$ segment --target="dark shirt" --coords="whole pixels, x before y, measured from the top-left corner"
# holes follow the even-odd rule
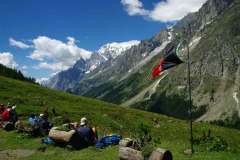
[[[76,129],[76,132],[82,136],[86,141],[88,141],[89,144],[94,143],[95,138],[94,137],[94,133],[92,129],[93,128],[87,127],[80,127]]]
[[[10,115],[9,120],[9,121],[14,123],[18,121],[18,117],[16,111],[15,110],[11,110],[9,113],[9,117]]]

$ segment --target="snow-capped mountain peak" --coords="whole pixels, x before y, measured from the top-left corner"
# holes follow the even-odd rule
[[[130,40],[132,41],[122,42],[116,42],[108,43],[104,45],[97,51],[99,54],[100,55],[106,60],[110,59],[114,59],[125,51],[129,49],[133,46],[137,45],[141,42],[136,40]]]

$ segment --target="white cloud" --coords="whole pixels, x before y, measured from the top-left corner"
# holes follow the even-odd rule
[[[64,64],[60,62],[56,63],[52,63],[42,62],[40,63],[36,66],[33,68],[38,69],[47,69],[57,72],[55,71],[60,71],[68,69],[69,67],[64,65]]]
[[[122,5],[123,5],[130,16],[137,15],[146,15],[150,14],[148,12],[150,11],[145,10],[143,7],[143,5],[141,1],[137,0],[121,0]]]
[[[21,68],[25,70],[26,69],[28,69],[28,66],[24,65],[21,67]]]
[[[154,20],[157,21],[159,21],[166,22],[179,20],[191,12],[195,12],[207,1],[205,0],[169,0],[167,1],[163,1],[156,4],[154,9],[150,12],[149,17]]]
[[[14,57],[11,53],[7,52],[2,52],[4,53],[0,53],[0,63],[8,67],[13,68],[15,68],[19,65],[15,62]]]
[[[123,4],[127,11],[129,15],[141,15],[146,16],[150,18],[155,21],[166,22],[170,22],[174,21],[179,20],[191,12],[195,12],[208,0],[171,0],[161,1],[156,4],[155,5],[153,9],[154,10],[145,10],[141,1],[139,0],[122,0],[121,3]],[[134,10],[143,10],[145,14],[139,14],[138,12],[134,12]],[[128,7],[131,6],[133,7]]]
[[[31,46],[24,43],[20,41],[18,41],[12,38],[9,38],[9,42],[11,46],[14,46],[22,49],[26,49],[31,47]]]
[[[27,77],[28,73],[26,70],[21,70],[21,71],[25,77],[26,75]]]
[[[28,66],[24,65],[17,68],[20,69],[22,73],[26,76],[28,75],[28,70],[27,72]]]
[[[56,72],[67,69],[75,64],[75,62],[81,58],[86,59],[90,58],[92,52],[86,50],[78,47],[76,44],[76,40],[72,37],[67,37],[67,42],[65,43],[59,40],[49,38],[49,37],[44,36],[40,36],[38,37],[32,41],[34,50],[33,51],[28,57],[34,60],[41,61],[43,61],[36,67],[39,68],[49,69]]]

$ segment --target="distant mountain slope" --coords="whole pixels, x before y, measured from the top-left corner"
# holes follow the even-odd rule
[[[164,32],[173,37],[173,41],[180,42],[185,36],[184,30],[189,23],[192,29],[191,42],[191,56],[193,95],[195,110],[194,117],[199,120],[214,121],[221,123],[226,120],[227,125],[239,126],[239,119],[238,113],[240,93],[238,80],[239,70],[239,28],[240,24],[239,19],[240,11],[239,1],[225,0],[216,1],[214,0],[209,0],[198,12],[188,15],[175,25],[172,29]],[[152,52],[146,52],[150,55],[154,55],[148,61],[139,67],[132,73],[133,65],[123,72],[118,72],[121,68],[121,63],[117,63],[107,70],[99,70],[99,73],[82,81],[74,92],[87,96],[95,97],[119,104],[129,105],[138,108],[183,118],[187,116],[187,109],[186,102],[187,98],[185,94],[186,78],[186,66],[183,64],[174,69],[170,70],[169,75],[158,84],[154,94],[149,86],[156,82],[150,80],[151,69],[159,60],[163,53],[159,49],[158,54],[152,54]],[[138,62],[135,66],[138,66],[140,61],[134,57],[135,61],[131,62],[126,58],[122,67]],[[211,94],[213,94],[214,102],[209,101]],[[181,56],[186,60],[186,54],[184,51]],[[138,51],[133,54],[139,54],[144,52]],[[145,93],[144,97],[137,95]],[[88,87],[89,91],[84,92]],[[169,40],[165,38],[165,43]],[[149,91],[145,90],[149,87]],[[118,68],[113,67],[118,65]],[[109,70],[112,70],[109,75]]]
[[[64,117],[69,119],[72,121],[78,121],[84,116],[88,118],[92,126],[96,126],[99,132],[100,137],[107,134],[114,133],[120,134],[125,137],[137,136],[135,135],[140,131],[139,125],[144,124],[150,127],[152,136],[159,147],[169,149],[173,154],[174,159],[190,159],[189,155],[184,155],[183,151],[189,147],[188,136],[188,126],[186,121],[181,120],[153,113],[123,107],[93,99],[69,94],[59,91],[49,89],[30,83],[15,80],[0,76],[0,102],[4,104],[8,102],[17,104],[16,109],[20,116],[20,120],[26,120],[31,113],[41,113],[48,108],[50,121],[57,125],[62,124]],[[95,147],[91,147],[78,151],[70,151],[64,148],[41,144],[41,138],[35,138],[29,137],[24,134],[13,131],[14,132],[6,132],[0,129],[0,153],[1,157],[6,156],[6,152],[8,153],[7,160],[16,160],[16,152],[19,151],[20,153],[29,151],[31,154],[18,157],[17,159],[32,160],[39,160],[46,159],[50,160],[65,159],[73,160],[77,159],[92,160],[94,155],[94,160],[104,160],[102,159],[115,160],[118,158],[118,147],[113,146],[100,150],[96,150]],[[211,152],[202,150],[202,146],[198,145],[194,146],[196,152],[192,158],[195,159],[217,159],[221,156],[221,159],[237,159],[240,155],[240,131],[202,123],[194,123],[193,126],[195,139],[196,138],[203,136],[203,132],[211,131],[211,135],[215,137],[220,135],[228,144],[228,150],[221,152]],[[54,117],[51,111],[54,107],[58,116]],[[44,152],[40,151],[41,148],[46,148]]]
[[[226,9],[221,11],[217,9],[219,15],[217,16],[211,11],[205,9],[207,8],[211,8],[214,2],[216,3],[214,8],[218,7],[222,9],[220,1],[209,1],[204,6],[205,8],[200,9],[200,13],[195,14],[196,17],[189,21],[193,29],[194,36],[193,36],[191,44],[191,71],[193,95],[193,103],[195,107],[195,118],[199,121],[211,121],[222,124],[238,127],[240,127],[239,101],[240,95],[239,73],[240,69],[240,44],[240,34],[239,30],[240,22],[240,3],[236,0],[231,4],[232,1],[222,1]],[[187,113],[186,103],[187,97],[185,88],[186,84],[186,65],[183,64],[174,69],[170,70],[169,75],[163,80],[159,84],[155,94],[152,95],[150,99],[147,93],[145,98],[139,99],[134,102],[129,98],[128,103],[130,100],[132,106],[156,112],[158,112],[183,118],[186,117]],[[201,24],[199,29],[196,28],[197,24],[204,19],[201,12],[205,11],[213,16],[212,20]]]
[[[61,72],[57,74],[51,78],[46,82],[45,81],[46,86],[67,91],[72,91],[70,90],[76,86],[85,76],[97,68],[104,63],[107,63],[112,61],[122,54],[127,50],[134,46],[139,44],[141,42],[134,40],[133,41],[123,42],[118,42],[108,43],[104,45],[95,53],[93,53],[89,59],[85,60],[82,58],[77,61],[74,66],[67,70]]]
[[[187,114],[186,98],[186,66],[183,64],[169,71],[169,73],[159,84],[150,79],[151,70],[159,61],[160,57],[164,54],[164,48],[169,42],[173,42],[177,45],[187,36],[185,30],[190,23],[191,29],[190,41],[191,61],[191,73],[193,89],[194,118],[199,121],[214,121],[217,123],[225,123],[228,125],[240,126],[239,99],[240,92],[239,85],[239,45],[240,7],[239,0],[208,0],[198,12],[189,14],[172,27],[161,31],[151,39],[142,41],[137,45],[130,48],[116,58],[106,61],[74,84],[64,89],[70,92],[81,95],[98,98],[107,101],[165,114],[181,118],[185,118]],[[186,61],[186,48],[183,47],[181,58]]]

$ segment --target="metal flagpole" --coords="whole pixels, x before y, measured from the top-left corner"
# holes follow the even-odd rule
[[[192,125],[192,106],[191,89],[191,82],[190,71],[191,73],[190,66],[190,51],[189,47],[190,43],[191,29],[190,23],[189,25],[188,23],[187,39],[187,62],[188,60],[187,65],[187,77],[188,89],[189,99],[188,106],[189,122],[189,128],[190,136],[189,134],[191,149],[192,154],[194,152],[193,147],[193,142]]]

